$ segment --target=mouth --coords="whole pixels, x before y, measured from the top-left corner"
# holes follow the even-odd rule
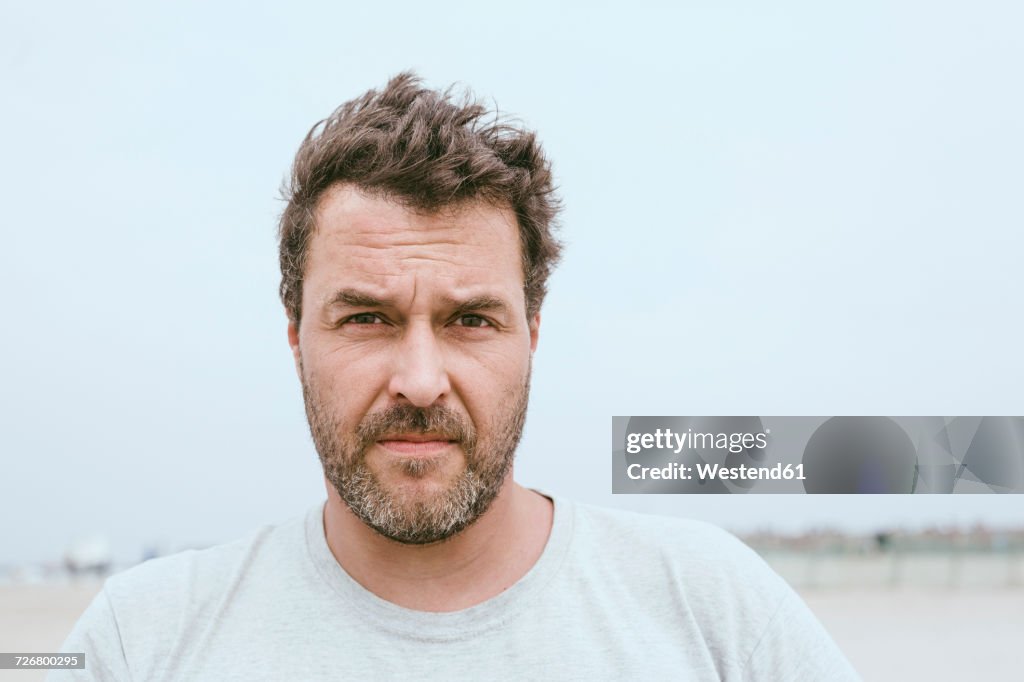
[[[439,454],[458,442],[440,434],[422,433],[408,433],[406,434],[391,434],[380,439],[376,442],[387,451],[407,457],[412,456],[426,457]]]

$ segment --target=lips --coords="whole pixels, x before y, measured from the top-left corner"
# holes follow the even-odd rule
[[[407,456],[412,455],[426,456],[440,453],[456,442],[441,434],[417,433],[387,435],[376,442],[387,450]]]

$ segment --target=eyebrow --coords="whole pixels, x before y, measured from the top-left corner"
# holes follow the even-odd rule
[[[453,314],[461,314],[474,311],[507,313],[509,306],[502,298],[490,295],[481,295],[462,300],[449,297],[442,298],[442,302],[453,309]],[[379,298],[355,289],[346,288],[338,291],[328,300],[327,306],[340,305],[357,308],[384,308],[393,306],[393,301]]]
[[[342,289],[337,292],[327,302],[328,306],[342,305],[352,307],[386,307],[392,304],[390,301],[379,299],[373,296],[354,289]]]
[[[482,295],[463,300],[458,300],[447,297],[442,299],[445,304],[451,306],[454,310],[455,315],[476,311],[485,312],[490,312],[507,313],[509,309],[508,304],[502,299],[494,296]]]

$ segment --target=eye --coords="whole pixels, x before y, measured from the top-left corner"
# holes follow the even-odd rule
[[[342,324],[370,325],[377,324],[382,324],[383,320],[379,316],[374,313],[358,313],[343,320]]]
[[[488,320],[478,315],[470,314],[465,314],[458,317],[456,321],[459,326],[474,328],[488,327],[492,326]]]

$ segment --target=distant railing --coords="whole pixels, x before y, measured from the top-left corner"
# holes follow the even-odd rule
[[[835,552],[780,550],[760,550],[761,556],[796,589],[885,588],[915,587],[920,588],[1024,588],[1024,551],[983,552],[971,551],[891,551],[862,554]]]

